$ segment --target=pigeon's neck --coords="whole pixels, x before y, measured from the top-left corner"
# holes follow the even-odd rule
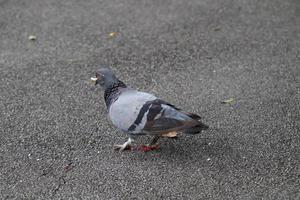
[[[119,80],[113,84],[109,86],[105,89],[104,97],[107,108],[109,108],[112,102],[114,102],[118,97],[120,92],[120,88],[127,88],[127,86],[121,81]]]

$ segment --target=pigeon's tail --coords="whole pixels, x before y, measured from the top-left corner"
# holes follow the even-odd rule
[[[201,133],[202,130],[206,130],[210,127],[208,126],[203,123],[199,121],[197,122],[200,122],[196,125],[187,129],[184,129],[182,132],[186,134],[196,134]]]

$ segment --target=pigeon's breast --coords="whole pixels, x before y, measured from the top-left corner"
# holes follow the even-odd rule
[[[128,132],[129,127],[134,123],[138,116],[141,111],[141,109],[146,102],[152,100],[156,99],[156,97],[150,94],[141,92],[132,91],[128,91],[126,92],[121,94],[116,101],[112,103],[109,109],[109,116],[113,124],[118,128],[126,132]]]

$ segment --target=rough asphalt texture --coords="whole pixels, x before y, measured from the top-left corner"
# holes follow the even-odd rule
[[[296,199],[300,199],[300,11],[300,0],[190,0],[163,1],[155,0],[104,1],[92,0],[87,1],[55,0],[0,0],[0,127],[0,199]],[[176,140],[162,139],[160,150],[145,153],[137,151],[120,153],[112,151],[113,143],[122,143],[128,138],[113,127],[107,117],[101,89],[92,87],[89,80],[101,63],[110,65],[123,81],[132,86],[153,93],[186,110],[200,114],[211,129],[197,136],[183,136]],[[220,102],[234,97],[234,102],[225,105]],[[151,138],[143,137],[136,143],[146,143]],[[29,35],[36,35],[37,41],[29,41]],[[109,32],[118,32],[115,36],[109,38]]]

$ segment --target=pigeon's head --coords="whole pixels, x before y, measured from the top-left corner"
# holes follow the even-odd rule
[[[96,71],[96,77],[91,79],[95,84],[95,85],[99,84],[101,86],[105,88],[109,87],[119,82],[119,81],[113,73],[111,69],[107,68],[102,68]]]

